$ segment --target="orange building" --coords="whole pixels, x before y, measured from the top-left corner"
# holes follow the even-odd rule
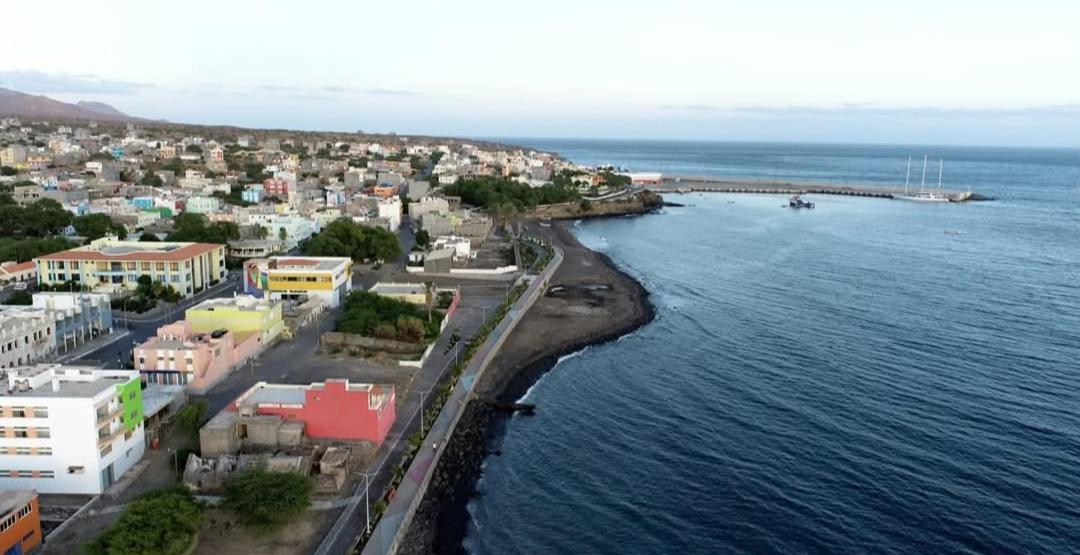
[[[0,491],[0,539],[0,553],[7,555],[20,555],[30,552],[42,543],[42,534],[37,494],[32,491]]]

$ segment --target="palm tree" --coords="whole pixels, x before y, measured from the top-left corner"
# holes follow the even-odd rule
[[[432,311],[434,299],[434,295],[435,287],[433,282],[428,281],[424,283],[425,291],[425,302],[427,310],[427,317],[429,324],[432,319]]]

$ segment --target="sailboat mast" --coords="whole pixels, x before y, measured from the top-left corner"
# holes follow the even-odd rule
[[[925,180],[927,168],[928,155],[924,155],[924,162],[923,166],[921,183],[920,188],[921,193],[925,188]]]
[[[910,170],[911,158],[910,154],[907,163],[907,171],[905,179],[905,183],[904,194],[907,195],[908,193],[909,184],[910,176]]]
[[[943,163],[943,159],[939,159],[939,190],[943,189],[942,188]]]

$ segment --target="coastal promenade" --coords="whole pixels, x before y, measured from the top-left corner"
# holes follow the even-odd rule
[[[785,180],[712,176],[674,176],[665,178],[661,184],[649,187],[658,193],[704,192],[775,194],[818,194],[886,198],[893,198],[906,193],[903,186],[892,187],[879,185],[790,181]],[[975,192],[950,189],[928,188],[926,189],[939,192],[953,202],[988,200]],[[920,189],[916,183],[908,186],[907,194],[915,194]]]
[[[395,553],[424,495],[446,446],[472,395],[474,387],[498,352],[500,347],[530,308],[544,293],[552,277],[562,263],[564,255],[561,249],[555,248],[553,257],[541,273],[532,277],[527,288],[481,346],[467,366],[442,410],[432,425],[400,484],[393,499],[363,548],[363,555],[383,555]],[[315,553],[328,555],[347,552],[352,546],[332,541],[321,544]],[[331,533],[328,538],[340,535]]]

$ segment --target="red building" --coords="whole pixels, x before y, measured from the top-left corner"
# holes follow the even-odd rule
[[[38,504],[38,495],[32,491],[1,491],[0,496],[0,553],[9,554],[20,554],[32,552],[43,541]]]
[[[324,382],[304,385],[270,384],[261,381],[239,397],[227,409],[238,412],[241,407],[251,407],[257,415],[279,415],[286,421],[299,421],[305,424],[305,436],[316,438],[347,440],[365,440],[381,445],[395,420],[395,390],[393,386],[366,384],[350,384],[347,379],[331,379]]]

